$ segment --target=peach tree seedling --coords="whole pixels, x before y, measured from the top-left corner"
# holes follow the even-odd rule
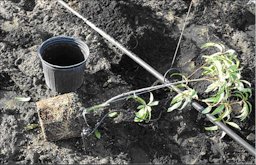
[[[159,101],[154,101],[154,97],[152,93],[150,91],[150,99],[148,103],[146,103],[146,101],[140,97],[136,95],[131,97],[132,98],[139,103],[141,104],[137,107],[138,111],[138,112],[135,113],[134,123],[135,122],[144,122],[142,121],[149,122],[151,119],[151,115],[152,107],[158,105],[159,103]]]
[[[192,92],[186,92],[182,94],[178,94],[172,99],[171,104],[169,111],[171,111],[178,108],[183,109],[185,104],[187,104],[187,101],[191,101],[191,98],[204,102],[208,106],[201,112],[204,114],[210,113],[217,117],[216,121],[222,121],[227,124],[235,128],[240,129],[240,127],[234,122],[232,120],[233,117],[238,118],[242,121],[246,119],[249,115],[252,109],[252,104],[247,100],[252,96],[251,84],[247,81],[241,79],[241,71],[240,62],[235,54],[235,51],[231,49],[227,50],[226,51],[224,45],[220,44],[212,43],[207,43],[202,46],[202,48],[216,47],[219,51],[211,55],[206,55],[202,57],[205,59],[205,64],[199,69],[203,70],[202,76],[210,83],[204,91],[209,94],[209,98],[199,99],[194,90],[189,88],[187,84],[180,85],[176,87],[181,87],[186,88]],[[205,130],[217,130],[219,126],[213,126],[211,127],[206,127]],[[237,105],[242,107],[236,111],[234,107]],[[184,102],[183,106],[180,108],[182,102]]]
[[[85,114],[89,113],[89,112],[105,108],[113,102],[122,100],[133,99],[140,104],[135,113],[134,122],[149,122],[151,119],[151,112],[153,107],[158,105],[159,101],[155,101],[151,91],[163,88],[170,88],[170,86],[174,85],[182,91],[172,98],[168,112],[170,112],[177,109],[182,110],[193,100],[197,100],[206,104],[208,106],[201,112],[204,114],[210,113],[217,117],[216,121],[221,121],[235,128],[240,129],[239,125],[232,120],[234,118],[238,118],[242,121],[248,117],[252,109],[252,106],[248,100],[252,94],[251,85],[248,81],[241,79],[241,71],[240,62],[235,54],[235,50],[226,50],[223,44],[207,43],[202,46],[202,48],[216,47],[219,51],[218,52],[210,55],[204,55],[204,65],[199,68],[193,73],[189,77],[179,74],[183,79],[183,80],[176,82],[154,86],[140,89],[121,94],[114,97],[101,104],[88,108],[83,111],[83,115],[86,121]],[[197,91],[189,86],[189,82],[199,82],[202,81],[207,81],[209,84],[205,90],[209,97],[205,98],[199,98]],[[200,70],[203,70],[202,77],[195,79],[188,79],[194,74]],[[138,96],[138,95],[144,93],[150,93],[150,98],[148,103],[142,98]],[[218,129],[218,125],[204,128],[207,130],[213,131]],[[108,113],[108,117],[114,117],[119,114],[113,111]],[[240,109],[235,109],[235,107],[240,106]]]

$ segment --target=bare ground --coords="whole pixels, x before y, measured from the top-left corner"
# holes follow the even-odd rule
[[[85,80],[81,88],[76,92],[86,107],[96,104],[124,91],[152,85],[156,81],[152,76],[90,29],[80,20],[68,12],[54,1],[42,0],[1,0],[0,5],[0,126],[0,163],[76,163],[85,164],[90,163],[103,164],[107,163],[118,164],[134,163],[173,164],[182,163],[186,164],[227,163],[252,164],[256,161],[249,153],[227,136],[219,142],[220,134],[206,132],[203,127],[209,124],[205,118],[190,107],[180,112],[166,113],[170,95],[164,91],[155,92],[156,99],[160,100],[162,106],[153,113],[153,118],[160,118],[149,124],[134,124],[131,119],[123,117],[122,121],[114,122],[108,120],[100,126],[102,137],[99,141],[94,137],[88,140],[91,145],[83,149],[82,138],[77,138],[55,142],[46,142],[41,135],[40,128],[29,130],[24,129],[29,124],[38,123],[35,102],[41,99],[58,95],[46,87],[41,66],[36,53],[38,46],[44,41],[52,36],[63,35],[78,37],[87,43],[90,48],[90,57],[86,63]],[[127,1],[119,0],[91,0],[83,1],[69,0],[70,5],[146,61],[160,72],[164,73],[170,68],[172,58],[190,1],[184,0],[131,0]],[[233,1],[229,0],[198,0],[193,6],[179,51],[175,66],[181,68],[184,73],[188,73],[201,65],[200,46],[207,41],[214,41],[221,42],[230,48],[236,50],[244,68],[243,78],[254,84],[255,80],[255,52],[254,48],[255,22],[254,5],[242,0]],[[250,118],[241,124],[242,131],[236,132],[251,144],[255,146],[255,111]],[[24,103],[18,102],[12,99],[17,96],[30,96],[33,100]],[[118,108],[127,110],[131,114],[133,110],[129,104],[119,104]],[[195,84],[195,88],[202,91],[202,84]],[[254,102],[254,95],[250,102]]]

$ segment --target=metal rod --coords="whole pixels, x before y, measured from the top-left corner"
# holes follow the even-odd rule
[[[77,12],[66,4],[63,0],[59,0],[57,1],[79,18],[81,19],[89,26],[97,32],[111,43],[121,50],[121,51],[127,55],[137,63],[140,65],[152,74],[158,79],[162,82],[164,82],[164,80],[163,76],[156,71],[156,70],[146,63],[140,58],[130,51],[128,50],[113,38],[106,33],[104,31],[97,27],[92,23]]]
[[[237,142],[241,145],[250,153],[254,156],[256,156],[256,152],[255,148],[251,146],[251,145],[238,135],[231,129],[223,123],[219,121],[216,121],[216,119],[213,115],[209,114],[206,114],[206,116],[209,120],[220,128],[228,135]],[[192,105],[197,111],[202,112],[205,108],[196,102],[194,101],[193,100]]]
[[[118,48],[124,53],[127,55],[137,63],[163,83],[167,83],[169,82],[165,77],[144,61],[136,55],[130,51],[128,50],[113,38],[106,33],[104,31],[97,27],[91,22],[85,18],[73,9],[66,4],[63,0],[58,0],[58,2],[75,15],[81,19],[89,26],[97,32],[103,37]],[[213,123],[218,126],[233,139],[241,145],[250,153],[254,156],[256,156],[256,152],[254,148],[247,142],[243,139],[227,126],[221,122],[216,122],[216,118],[213,116],[207,113],[206,117]],[[201,112],[204,108],[203,106],[202,106],[198,103],[194,101],[193,100],[192,105],[197,111]],[[171,88],[178,93],[182,91],[173,85],[170,85]]]

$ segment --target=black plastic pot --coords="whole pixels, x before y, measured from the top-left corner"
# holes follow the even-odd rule
[[[83,42],[81,40],[70,37],[62,36],[58,36],[49,39],[42,43],[38,50],[38,54],[41,60],[45,79],[47,86],[53,90],[60,93],[65,93],[74,91],[78,89],[82,85],[83,81],[84,72],[85,66],[85,62],[89,55],[89,49],[87,45]]]

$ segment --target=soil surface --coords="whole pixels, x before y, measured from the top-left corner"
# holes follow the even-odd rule
[[[147,124],[138,124],[133,122],[134,104],[120,102],[114,108],[128,111],[117,120],[107,119],[99,128],[101,135],[100,140],[93,136],[84,143],[81,137],[54,142],[48,142],[43,139],[40,128],[26,129],[29,124],[39,124],[35,102],[58,95],[46,86],[40,61],[37,55],[37,49],[42,42],[51,37],[61,35],[76,37],[86,42],[91,50],[86,65],[83,85],[75,92],[86,107],[97,104],[125,91],[150,86],[156,82],[155,78],[112,45],[107,42],[79,19],[60,6],[56,1],[42,0],[0,0],[0,131],[0,163],[56,163],[67,164],[78,163],[85,164],[89,163],[104,164],[109,163],[116,164],[139,163],[166,164],[175,164],[179,163],[188,164],[224,163],[255,164],[255,159],[246,150],[227,136],[220,140],[221,133],[206,132],[203,127],[211,125],[206,118],[191,107],[170,113],[166,112],[172,95],[163,90],[155,92],[156,100],[160,100],[161,106],[153,111],[153,121]],[[172,59],[190,2],[186,0],[90,0],[83,1],[73,0],[67,0],[72,7],[144,60],[158,71],[163,74],[170,68]],[[220,42],[229,48],[236,50],[243,67],[242,77],[252,83],[254,89],[255,79],[255,46],[255,12],[254,1],[244,0],[195,0],[190,13],[175,63],[175,67],[180,68],[184,74],[189,74],[202,64],[200,45],[209,41]],[[255,112],[253,111],[250,118],[240,123],[242,130],[236,132],[255,147]],[[31,97],[30,102],[18,102],[14,98],[18,96]],[[199,91],[199,95],[203,96],[203,84],[193,84]],[[105,113],[97,115],[99,121]],[[95,120],[88,123],[93,127]],[[254,108],[254,94],[251,100]]]

